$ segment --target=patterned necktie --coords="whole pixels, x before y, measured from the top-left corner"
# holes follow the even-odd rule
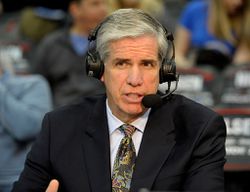
[[[136,129],[134,126],[126,124],[125,124],[120,127],[119,126],[119,130],[125,134],[125,135],[121,141],[116,157],[114,164],[112,179],[112,192],[129,192],[132,176],[135,165],[136,156],[135,149],[132,139],[132,136]]]

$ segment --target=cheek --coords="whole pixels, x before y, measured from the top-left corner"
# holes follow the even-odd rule
[[[145,80],[145,82],[153,88],[156,88],[156,90],[159,84],[159,74],[158,73],[154,74],[156,73],[150,75],[149,74]]]
[[[104,83],[106,87],[112,94],[120,90],[120,88],[122,85],[124,81],[125,77],[124,73],[116,73],[113,71],[106,70],[104,74],[101,79]]]
[[[158,89],[159,85],[159,77],[157,77],[153,80],[152,81],[151,85],[150,83],[150,89],[149,87],[150,91],[151,92],[156,93]]]
[[[106,11],[99,8],[97,8],[95,9],[89,10],[87,16],[86,16],[88,21],[93,22],[94,22],[95,25],[97,21],[99,23],[106,15]]]

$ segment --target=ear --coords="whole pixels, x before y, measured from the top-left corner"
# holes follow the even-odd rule
[[[101,76],[100,81],[104,82],[104,75],[102,75],[102,78]]]
[[[77,16],[75,15],[78,14],[78,8],[77,10],[78,7],[77,2],[73,1],[71,3],[70,1],[69,8],[68,8],[70,15],[71,13],[72,18],[73,17]]]

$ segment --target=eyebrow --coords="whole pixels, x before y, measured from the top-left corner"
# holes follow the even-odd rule
[[[142,61],[143,63],[148,62],[153,63],[157,63],[157,61],[153,59],[143,59]]]
[[[130,62],[130,59],[118,58],[117,58],[113,60],[114,63],[118,62],[122,62],[120,61],[125,62]],[[157,63],[157,61],[153,59],[144,59],[140,62],[144,63],[147,62],[153,63]]]
[[[119,62],[123,61],[121,62],[129,62],[130,60],[131,59],[118,58],[117,58],[113,60],[113,63]]]

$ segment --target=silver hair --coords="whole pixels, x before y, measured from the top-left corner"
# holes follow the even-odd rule
[[[168,49],[168,41],[166,38],[166,29],[155,19],[146,13],[141,10],[137,9],[120,9],[115,11],[102,22],[97,29],[96,45],[96,49],[99,54],[100,58],[104,63],[110,54],[109,43],[113,41],[128,37],[139,37],[145,35],[151,35],[156,37],[158,42],[159,58],[161,62],[166,56]]]

